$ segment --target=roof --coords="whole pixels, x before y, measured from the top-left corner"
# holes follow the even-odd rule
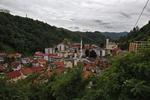
[[[21,63],[20,61],[15,61],[11,63],[11,66],[14,68],[18,67]]]
[[[0,57],[5,57],[7,54],[3,52],[0,52]]]
[[[32,60],[32,63],[38,63],[38,61],[36,60]]]
[[[35,52],[34,56],[44,56],[44,53],[37,51],[39,52]]]
[[[55,73],[60,74],[64,72],[65,68],[64,67],[60,67],[54,70],[54,72],[57,72]]]
[[[57,54],[48,54],[49,57],[58,56]]]
[[[43,69],[42,67],[31,67],[32,72],[37,73],[39,73],[44,70]]]
[[[5,69],[3,65],[0,65],[0,72],[4,71],[4,69]]]
[[[49,54],[48,57],[51,58],[62,58],[56,54]]]
[[[10,79],[16,78],[21,76],[21,75],[20,71],[12,71],[14,72],[10,72],[5,75]]]
[[[21,68],[21,70],[20,70],[24,75],[31,74],[32,74],[32,72],[31,68]]]
[[[6,74],[7,78],[11,79],[16,78],[22,75],[21,74],[21,73],[25,75],[35,73],[39,73],[44,70],[43,69],[42,67],[32,67],[30,68],[23,68],[20,70],[10,72]]]
[[[87,79],[88,77],[92,75],[93,74],[89,71],[84,71],[82,74],[83,78]]]
[[[38,62],[46,62],[46,60],[44,59],[39,59]]]
[[[16,54],[15,52],[15,55],[20,56],[23,54],[17,52]]]
[[[64,62],[63,61],[61,62],[62,61],[58,61],[53,63],[58,67],[64,67]]]

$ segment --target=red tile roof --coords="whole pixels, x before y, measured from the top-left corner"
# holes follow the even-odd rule
[[[33,73],[31,69],[32,68],[21,68],[20,72],[21,71],[24,75],[32,74]]]
[[[30,62],[34,63],[38,63],[38,61],[37,60],[33,60]]]
[[[35,52],[34,56],[44,56],[44,53],[40,52]]]
[[[56,54],[49,54],[48,57],[51,58],[62,58]]]
[[[46,63],[46,60],[44,59],[39,59],[38,62],[42,63]]]
[[[90,71],[84,71],[82,74],[83,78],[85,79],[89,78],[92,74]]]
[[[20,71],[12,71],[14,72],[10,72],[6,74],[7,78],[11,79],[16,78],[21,76],[21,75]]]
[[[64,65],[64,62],[61,62],[57,61],[59,62],[54,62],[54,64],[58,67],[64,67],[65,63]]]
[[[31,68],[32,72],[37,73],[41,73],[39,72],[43,71],[43,67],[33,67]]]
[[[60,67],[54,70],[54,72],[57,72],[55,73],[60,74],[64,72],[65,68],[64,67]]]
[[[43,69],[42,67],[33,67],[31,68],[23,68],[20,70],[15,71],[11,72],[10,72],[6,74],[7,78],[12,79],[16,78],[22,75],[21,74],[21,73],[25,75],[35,73],[39,73],[44,70]]]

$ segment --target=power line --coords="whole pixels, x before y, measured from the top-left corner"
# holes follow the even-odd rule
[[[141,17],[142,17],[143,13],[149,2],[149,0],[147,0],[147,1],[142,10],[142,11],[139,16],[136,22],[134,27],[136,27]]]

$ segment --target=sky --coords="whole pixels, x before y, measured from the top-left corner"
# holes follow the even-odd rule
[[[138,17],[142,10],[147,0],[0,0],[0,8],[6,9],[10,10],[11,14],[26,17],[26,13],[29,18],[33,18],[33,19],[42,21],[54,26],[58,27],[62,27],[73,31],[98,31],[105,32],[103,31],[111,32],[115,32],[130,31],[134,26]],[[139,28],[140,27],[144,25],[147,24],[150,19],[150,1],[141,19],[138,24]]]

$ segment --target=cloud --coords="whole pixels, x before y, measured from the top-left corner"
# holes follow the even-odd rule
[[[150,8],[147,8],[147,11],[150,12]]]
[[[120,16],[121,15],[126,18],[131,18],[132,17],[131,14],[123,13],[125,12],[120,12]]]
[[[103,22],[102,20],[96,19],[98,20],[93,20],[100,25],[109,25],[110,23]]]
[[[54,25],[58,27],[61,27],[69,29],[76,31],[126,31],[130,31],[130,30],[136,21],[138,16],[140,13],[146,1],[147,0],[23,0],[25,1],[19,0],[0,0],[0,6],[1,8],[5,8],[11,11],[12,14],[17,15],[23,16],[28,15],[28,17],[40,20],[46,22],[51,25]],[[148,7],[147,11],[143,15],[144,17],[139,23],[140,26],[144,25],[149,19],[149,14],[150,10]],[[150,3],[148,6],[149,7]]]

